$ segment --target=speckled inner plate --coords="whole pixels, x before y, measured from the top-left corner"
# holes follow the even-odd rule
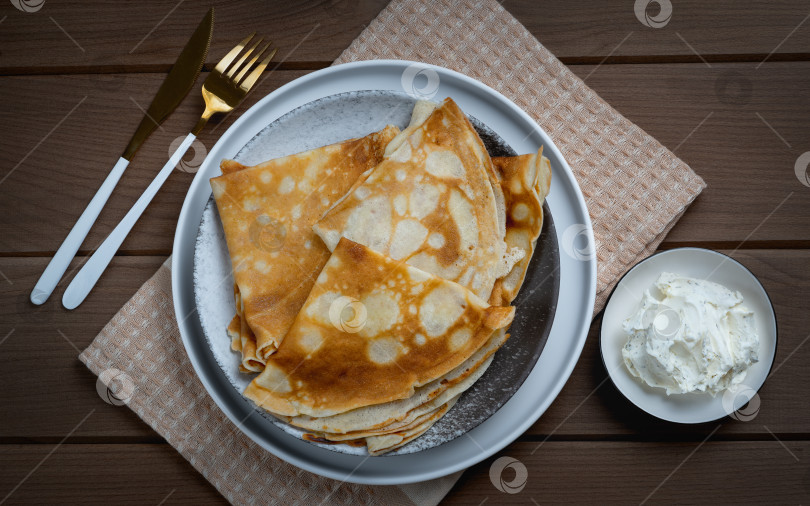
[[[523,286],[514,304],[517,308],[515,319],[510,329],[511,337],[496,354],[490,368],[459,400],[451,410],[423,435],[389,455],[402,455],[433,448],[474,429],[504,405],[520,387],[533,368],[545,345],[552,325],[559,292],[559,249],[551,211],[544,205],[545,218],[543,228]],[[404,128],[407,124],[416,99],[405,93],[389,91],[358,91],[332,95],[306,104],[278,118],[261,131],[238,152],[235,159],[246,165],[252,165],[274,158],[365,135],[391,124]],[[194,294],[203,334],[220,368],[237,391],[242,392],[255,375],[239,373],[239,355],[231,350],[225,329],[235,313],[232,286],[231,266],[223,231],[213,198],[210,198],[203,213],[194,252]],[[492,156],[507,156],[517,154],[498,134],[476,119],[470,118]],[[302,440],[304,432],[283,422],[254,406],[255,410],[289,434]],[[325,444],[309,442],[314,445],[347,454],[366,455],[366,449],[342,444]]]

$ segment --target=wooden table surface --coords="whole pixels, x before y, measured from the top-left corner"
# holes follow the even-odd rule
[[[520,439],[499,453],[518,459],[529,471],[525,490],[515,495],[498,492],[489,479],[492,457],[467,471],[446,498],[448,504],[579,502],[629,503],[676,502],[810,503],[810,316],[810,183],[806,175],[810,154],[810,1],[672,0],[673,14],[666,26],[652,29],[638,21],[631,2],[505,0],[505,7],[557,56],[613,106],[676,153],[709,183],[662,244],[662,250],[689,245],[719,250],[739,260],[760,278],[775,305],[779,326],[779,344],[774,369],[759,395],[761,408],[749,422],[727,419],[688,427],[659,421],[631,406],[607,380],[597,349],[600,317],[596,317],[577,368],[553,405]],[[240,112],[280,85],[329,64],[381,10],[386,1],[254,2],[147,0],[132,2],[46,0],[39,11],[25,13],[13,5],[37,4],[36,0],[13,0],[0,5],[0,96],[3,136],[0,163],[0,493],[0,503],[165,504],[225,502],[218,492],[160,437],[126,408],[107,405],[95,391],[96,378],[76,359],[78,354],[169,254],[179,211],[193,174],[175,172],[142,217],[87,302],[71,313],[59,305],[64,281],[46,304],[35,308],[27,299],[36,279],[118,156],[179,50],[210,4],[216,4],[216,29],[205,71],[238,39],[252,30],[269,33],[281,48],[278,67],[247,100]],[[111,198],[79,253],[86,256],[117,223],[167,159],[169,142],[188,131],[201,111],[202,100],[195,91],[144,145]],[[238,113],[205,130],[200,140],[210,148]]]

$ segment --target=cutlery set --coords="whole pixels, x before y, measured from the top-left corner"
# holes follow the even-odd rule
[[[262,42],[261,37],[248,47],[256,34],[252,34],[240,42],[219,61],[202,86],[205,109],[196,125],[185,138],[131,209],[84,264],[67,288],[62,299],[63,307],[74,310],[86,298],[141,215],[213,115],[219,113],[229,113],[241,103],[276,54],[277,49],[270,49],[271,43],[267,42],[257,51]],[[205,62],[213,31],[213,7],[196,29],[163,82],[126,148],[51,260],[36,284],[30,296],[32,303],[39,305],[47,300],[61,279],[116,185],[138,149],[149,136],[175,109],[193,87]]]

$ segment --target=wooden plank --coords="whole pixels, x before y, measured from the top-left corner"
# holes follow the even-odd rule
[[[688,162],[710,185],[666,239],[674,243],[709,241],[716,247],[734,248],[746,239],[745,247],[807,247],[810,243],[810,189],[800,183],[793,170],[798,157],[807,150],[804,119],[810,115],[810,63],[774,63],[757,70],[748,64],[702,65],[612,65],[571,67],[610,103]],[[0,98],[7,106],[3,116],[8,126],[8,141],[0,155],[4,181],[0,185],[0,252],[38,254],[56,249],[120,153],[142,113],[132,99],[145,108],[163,76],[155,74],[109,75],[110,81],[102,84],[96,75],[1,77]],[[168,157],[168,145],[192,126],[201,108],[201,99],[189,97],[139,152],[82,249],[91,251],[118,222]],[[182,201],[192,176],[181,172],[174,173],[123,245],[123,250],[168,254]],[[274,71],[240,109],[240,113],[265,94],[304,72]],[[751,86],[750,98],[730,103],[727,94],[717,94],[718,84],[733,78]],[[232,114],[218,127],[209,127],[200,139],[209,149],[238,114]],[[64,117],[87,95],[87,99],[60,124]],[[780,134],[775,135],[760,117]],[[763,241],[780,241],[773,246]]]
[[[444,505],[512,504],[583,503],[617,504],[640,503],[648,497],[651,503],[742,503],[799,504],[810,498],[805,461],[810,451],[810,442],[773,441],[717,443],[710,440],[704,443],[548,442],[535,451],[537,445],[529,442],[514,443],[500,453],[469,469],[447,496]],[[9,497],[8,504],[157,504],[168,496],[167,504],[225,503],[215,489],[168,445],[63,444]],[[53,449],[53,445],[1,445],[0,456],[4,464],[0,476],[0,495],[5,496]],[[504,493],[495,488],[489,476],[492,463],[501,456],[509,456],[526,469],[526,487],[514,494]],[[516,475],[514,468],[507,468],[500,475],[506,483],[512,482]]]
[[[513,443],[502,452],[467,470],[442,503],[447,505],[514,504],[640,504],[646,502],[654,504],[805,504],[810,496],[807,465],[803,463],[810,450],[809,442],[751,442],[717,443],[710,440],[704,444],[697,443],[549,442],[539,448],[533,443]],[[518,460],[513,466],[526,469],[526,487],[514,494],[500,492],[490,479],[490,469],[494,461],[504,455]],[[514,468],[506,468],[500,476],[506,484],[514,481],[517,473]]]
[[[810,10],[810,1],[780,2],[719,0],[711,3],[692,0],[667,2],[673,7],[670,19],[662,28],[652,28],[644,25],[636,16],[633,2],[574,2],[555,0],[543,2],[508,0],[502,4],[557,56],[572,61],[584,61],[598,63],[610,55],[610,61],[687,61],[743,59],[758,63],[773,51],[770,59],[791,56],[807,58],[810,48],[807,37],[810,31],[805,19]],[[648,15],[657,17],[660,9],[658,2],[647,2]]]
[[[0,442],[30,440],[56,442],[73,427],[74,421],[93,409],[98,411],[74,435],[82,441],[98,438],[104,441],[153,441],[158,437],[128,409],[104,404],[95,391],[95,378],[77,359],[77,349],[85,348],[121,306],[154,271],[163,259],[159,257],[118,257],[85,303],[72,313],[62,309],[59,303],[62,287],[44,306],[36,308],[27,302],[28,293],[45,264],[45,258],[0,258],[0,270],[13,284],[0,280],[0,340],[14,329],[0,347],[0,379],[4,386],[0,396]],[[810,390],[810,370],[805,366],[810,360],[806,303],[810,298],[810,278],[807,273],[810,250],[752,250],[733,255],[760,277],[772,299],[778,315],[780,336],[776,363],[779,368],[760,392],[761,405],[758,415],[749,422],[724,421],[717,438],[771,438],[770,431],[787,438],[806,437],[810,432],[810,412],[806,408],[806,392]],[[598,354],[598,319],[593,326],[584,351],[574,372],[558,398],[526,435],[534,439],[605,438],[677,439],[698,440],[709,425],[684,426],[661,422],[639,411],[621,396],[608,379]],[[59,382],[41,381],[43,370]]]
[[[229,504],[214,487],[168,444],[120,445],[98,444],[71,444],[69,440],[48,457],[55,445],[0,445],[0,459],[2,466],[0,473],[0,497],[7,497],[3,504],[138,504]],[[85,423],[89,423],[97,414],[93,413]],[[80,418],[71,421],[74,425],[80,422]],[[29,478],[23,479],[33,470]]]
[[[810,108],[810,63],[777,63],[764,66],[758,70],[753,66],[742,64],[616,65],[571,68],[611,105],[678,155],[706,180],[708,186],[666,238],[670,242],[725,241],[724,247],[736,248],[743,240],[751,247],[766,247],[764,241],[807,241],[810,237],[810,189],[798,180],[794,168],[798,158],[810,149],[804,133]]]
[[[5,279],[0,280],[0,297],[2,309],[0,315],[0,382],[10,388],[2,388],[0,407],[0,434],[11,437],[46,436],[60,439],[86,414],[96,408],[96,413],[75,432],[74,436],[104,438],[123,436],[139,440],[158,441],[163,440],[128,409],[106,404],[96,392],[96,378],[78,359],[79,352],[90,344],[95,336],[111,318],[164,261],[165,257],[116,257],[96,288],[79,308],[70,312],[61,307],[61,294],[71,277],[67,276],[55,293],[43,306],[35,306],[27,299],[30,291],[47,263],[45,258],[0,258],[0,271]],[[35,419],[38,428],[31,431],[24,427]],[[74,261],[68,273],[74,272],[79,263]]]
[[[295,2],[228,2],[220,0],[179,5],[172,0],[153,0],[126,5],[95,0],[83,2],[49,2],[37,13],[22,13],[6,3],[0,10],[0,16],[6,16],[0,35],[0,73],[72,72],[130,70],[166,70],[208,7],[216,5],[216,30],[209,57],[209,65],[227,51],[240,37],[257,29],[274,39],[287,66],[321,67],[337,57],[388,2],[384,0],[338,0]],[[633,3],[586,1],[582,2],[507,0],[502,4],[557,56],[568,62],[599,62],[610,55],[612,61],[691,61],[733,59],[760,62],[771,53],[770,60],[810,58],[810,24],[802,22],[810,9],[810,2],[719,1],[710,3],[693,0],[674,2],[671,20],[661,29],[646,27],[636,16]],[[657,16],[656,3],[649,6],[649,15]]]
[[[236,2],[222,0],[181,3],[171,0],[151,0],[132,3],[111,3],[99,0],[77,2],[48,2],[36,13],[22,13],[7,3],[0,10],[0,17],[7,16],[0,31],[0,67],[5,74],[38,72],[135,71],[166,71],[174,61],[191,34],[210,6],[215,6],[215,29],[208,56],[209,69],[240,40],[254,31],[271,39],[280,50],[276,62],[284,62],[289,67],[319,68],[334,60],[378,13],[387,2],[382,0],[344,1],[340,0],[292,2],[259,0]]]
[[[159,74],[121,74],[110,76],[108,81],[99,81],[96,75],[5,78],[4,86],[0,86],[0,97],[8,106],[2,116],[11,127],[11,137],[0,154],[0,164],[4,168],[0,181],[0,251],[29,252],[56,250],[123,151],[164,76]],[[168,159],[172,141],[187,134],[196,123],[204,107],[201,94],[191,93],[166,122],[154,132],[134,158],[85,242],[82,251],[94,250],[127,212]],[[194,174],[175,170],[122,246],[122,250],[154,251],[167,256],[171,249],[177,217]],[[199,138],[206,151],[213,147],[218,138],[239,115],[264,96],[303,73],[290,71],[271,72],[247,98],[237,112],[207,126]],[[196,145],[184,158],[191,163],[206,152],[197,153]]]

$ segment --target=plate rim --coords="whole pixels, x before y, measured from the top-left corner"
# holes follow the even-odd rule
[[[193,241],[185,242],[188,227],[198,222],[197,208],[202,197],[200,187],[211,162],[210,154],[228,149],[224,146],[259,111],[270,106],[276,98],[330,75],[345,78],[341,73],[365,70],[382,74],[395,70],[402,72],[411,65],[447,76],[465,93],[482,95],[506,109],[504,115],[514,117],[530,129],[527,139],[534,134],[541,139],[545,149],[552,153],[562,177],[570,207],[577,221],[576,225],[590,244],[594,244],[593,228],[583,194],[569,165],[551,138],[529,115],[501,93],[473,78],[444,67],[406,60],[368,60],[336,65],[303,76],[274,90],[246,111],[220,136],[189,187],[180,214],[173,244],[172,267],[173,303],[183,344],[196,375],[223,414],[259,446],[297,467],[334,479],[363,484],[406,484],[438,478],[469,467],[489,457],[519,437],[544,413],[559,394],[579,360],[590,328],[596,295],[597,272],[595,255],[584,259],[574,258],[561,262],[561,277],[566,271],[577,276],[585,286],[576,299],[577,309],[583,313],[573,320],[565,349],[567,362],[558,368],[559,373],[545,385],[544,395],[522,413],[522,421],[505,430],[484,448],[467,434],[480,449],[472,454],[462,447],[469,455],[434,470],[415,469],[413,457],[428,458],[445,445],[424,452],[394,457],[403,460],[405,467],[387,475],[366,465],[365,474],[359,472],[367,457],[348,473],[348,462],[333,460],[328,463],[308,455],[301,455],[260,434],[244,420],[238,422],[225,397],[215,390],[214,380],[204,372],[204,357],[197,354],[193,341],[193,331],[189,327],[187,309],[194,308],[193,294],[187,293],[187,267],[183,261],[193,249]],[[500,417],[520,393],[531,386],[528,382],[537,370],[537,364],[510,401],[491,417]],[[357,89],[389,89],[355,85],[342,84]],[[575,269],[571,261],[582,265]],[[338,470],[337,465],[344,465],[344,470]],[[298,90],[305,95],[307,90]]]
[[[773,355],[762,380],[754,389],[754,394],[758,394],[768,379],[773,368],[778,351],[778,340],[779,329],[778,320],[773,302],[769,294],[760,280],[748,267],[730,256],[712,249],[696,247],[680,247],[667,250],[659,251],[638,262],[625,272],[614,286],[606,300],[605,309],[606,311],[616,290],[625,278],[629,275],[638,267],[656,257],[681,251],[693,251],[702,254],[711,254],[723,257],[726,261],[730,261],[749,275],[761,289],[768,303],[771,317],[768,321],[773,323],[774,335]],[[663,415],[649,409],[626,392],[614,378],[614,374],[608,366],[605,357],[604,317],[601,319],[599,333],[599,348],[601,361],[610,378],[611,382],[624,398],[637,408],[655,418],[668,422],[683,425],[695,425],[719,420],[729,416],[729,412],[718,416],[710,415],[706,418],[692,420],[680,419]],[[733,406],[735,411],[740,409],[747,401],[737,406]]]

